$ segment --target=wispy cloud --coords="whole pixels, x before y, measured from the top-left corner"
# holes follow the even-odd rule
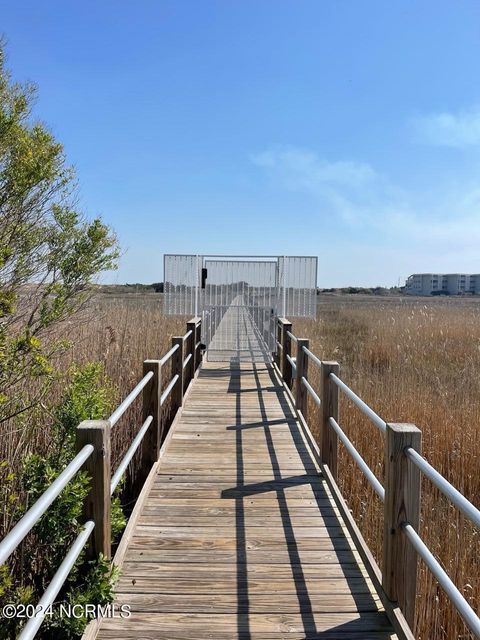
[[[454,192],[439,187],[427,200],[398,187],[367,163],[349,160],[329,162],[311,151],[292,147],[276,147],[252,156],[252,162],[266,172],[279,189],[292,190],[313,196],[324,211],[328,206],[328,212],[348,227],[355,233],[357,229],[374,232],[392,245],[408,247],[416,246],[441,260],[442,255],[456,253],[459,261],[468,254],[470,260],[477,256],[480,242],[480,190],[475,183],[458,184]]]
[[[323,185],[331,183],[349,187],[363,187],[376,180],[378,176],[369,164],[360,162],[346,161],[328,162],[319,158],[313,151],[291,147],[279,147],[262,152],[252,157],[254,163],[265,168],[283,172],[285,176],[293,187],[297,186],[316,191],[319,185]]]
[[[480,107],[476,107],[471,109],[460,111],[456,113],[443,112],[430,114],[413,119],[410,123],[416,137],[419,140],[433,145],[450,147],[455,148],[464,148],[480,146]]]
[[[388,216],[403,216],[402,193],[368,163],[349,160],[329,161],[320,157],[312,151],[293,147],[276,147],[252,156],[252,162],[267,172],[270,178],[281,188],[309,194],[322,204],[322,209],[353,225],[368,223],[374,225],[377,218],[383,218],[387,213],[385,207],[389,207]]]

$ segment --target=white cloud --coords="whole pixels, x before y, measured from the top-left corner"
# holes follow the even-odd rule
[[[417,138],[422,141],[438,146],[444,146],[456,148],[464,148],[478,146],[480,145],[480,106],[469,110],[464,110],[457,113],[452,113],[446,112],[429,114],[424,116],[417,117],[410,122]]]
[[[253,163],[264,169],[277,185],[288,190],[306,193],[315,198],[322,205],[322,209],[352,224],[375,223],[376,219],[387,213],[384,209],[387,204],[391,207],[389,215],[400,215],[399,209],[403,210],[401,191],[392,185],[368,163],[350,160],[328,161],[309,150],[290,147],[277,147],[252,156]]]
[[[308,150],[289,147],[284,147],[265,151],[252,157],[254,163],[265,168],[278,170],[284,173],[292,185],[316,190],[320,184],[327,184],[332,183],[350,187],[359,187],[364,186],[377,179],[377,175],[369,164],[350,161],[327,162],[321,159],[314,153]]]
[[[291,190],[313,196],[320,210],[334,217],[344,225],[345,231],[355,234],[361,232],[365,238],[374,235],[383,245],[417,252],[422,259],[427,256],[437,264],[446,260],[448,256],[456,256],[459,263],[465,260],[478,262],[480,239],[480,190],[476,183],[458,184],[455,190],[447,190],[440,185],[427,199],[421,198],[415,193],[408,193],[396,186],[367,163],[350,161],[329,162],[311,151],[303,149],[277,147],[251,157],[253,162],[267,172],[270,178],[279,189]],[[461,263],[456,270],[462,270]]]

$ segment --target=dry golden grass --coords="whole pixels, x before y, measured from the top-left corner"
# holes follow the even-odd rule
[[[423,454],[438,470],[476,505],[480,504],[480,300],[408,300],[352,296],[344,297],[321,297],[318,321],[294,320],[293,331],[297,336],[310,338],[311,349],[323,360],[338,360],[342,379],[388,422],[414,422],[423,431]],[[86,320],[72,323],[70,338],[75,345],[62,362],[64,370],[73,362],[101,361],[116,387],[116,400],[120,401],[141,377],[143,359],[160,357],[170,348],[171,336],[185,333],[185,318],[169,318],[162,315],[161,296],[153,294],[102,296],[92,302]],[[479,533],[425,480],[422,499],[422,536],[474,609],[480,611],[480,556]],[[420,562],[416,634],[422,640],[471,638],[462,622],[428,571]],[[341,487],[368,543],[379,562],[381,557],[383,517],[381,504],[359,471],[340,445],[339,479]],[[383,480],[383,436],[346,397],[341,397],[340,424],[373,470]],[[113,429],[113,455],[115,464],[129,445],[141,421],[138,402]],[[39,450],[48,446],[48,417],[43,416],[40,426],[30,434],[29,448]],[[7,452],[21,449],[21,437],[13,434],[3,446],[3,458]],[[309,408],[309,423],[315,433],[316,409],[312,402]],[[318,373],[311,363],[309,377],[314,387],[318,388]],[[49,400],[54,401],[61,392],[60,383]]]
[[[22,458],[29,452],[49,452],[51,423],[55,418],[51,410],[60,400],[71,364],[80,365],[94,361],[102,363],[107,375],[114,385],[115,405],[120,402],[142,377],[142,364],[144,359],[160,359],[170,347],[172,335],[183,335],[186,331],[184,318],[163,316],[162,297],[158,294],[127,294],[122,296],[99,295],[92,299],[86,308],[58,331],[54,337],[68,339],[73,347],[58,358],[55,364],[61,373],[39,410],[22,425],[8,424],[0,444],[0,460],[8,460],[11,471],[18,473]],[[114,467],[130,444],[141,423],[141,399],[136,401],[112,430],[112,462]],[[135,458],[130,469],[130,478],[135,477]],[[0,526],[3,531],[11,523],[4,521]],[[34,385],[33,381],[26,381],[24,385]],[[22,387],[17,391],[22,394]]]
[[[164,316],[163,311],[162,296],[158,294],[126,294],[118,296],[99,296],[92,301],[85,315],[86,320],[76,326],[73,347],[63,359],[65,370],[71,364],[79,365],[92,361],[102,362],[107,375],[114,385],[116,406],[131,391],[141,378],[143,361],[147,359],[159,359],[170,349],[172,336],[186,334],[186,318]],[[130,445],[141,423],[141,396],[114,427],[112,433],[112,465],[116,465]],[[168,377],[170,370],[168,365],[163,375],[164,388],[170,381]],[[135,473],[135,459],[130,470],[130,477]]]
[[[311,349],[323,360],[336,360],[340,363],[342,379],[386,421],[415,423],[423,432],[423,456],[475,505],[480,505],[480,300],[416,300],[353,298],[326,298],[319,307],[318,321],[294,321],[294,334],[310,338]],[[422,536],[475,611],[480,612],[480,554],[479,533],[439,493],[428,481],[424,480],[422,487]],[[416,636],[425,640],[471,638],[458,615],[424,565],[420,562],[416,630]],[[381,503],[340,444],[339,482],[358,523],[380,566],[383,520]],[[373,424],[344,396],[340,395],[340,424],[377,476],[383,481],[383,437]],[[318,390],[318,375],[315,365],[310,365],[310,379]],[[315,431],[316,409],[313,403],[309,407],[309,422]]]

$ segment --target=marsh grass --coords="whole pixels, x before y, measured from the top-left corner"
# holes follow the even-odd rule
[[[476,506],[480,503],[480,300],[408,300],[352,296],[344,297],[320,297],[318,321],[293,320],[293,331],[298,337],[309,337],[312,351],[325,360],[338,360],[342,379],[384,419],[393,422],[412,422],[423,431],[423,455]],[[60,370],[68,372],[71,363],[101,362],[114,384],[116,402],[120,401],[141,378],[143,359],[159,358],[170,348],[172,335],[183,335],[186,318],[164,317],[160,294],[128,294],[120,296],[101,296],[92,301],[82,317],[76,318],[65,333],[74,345],[58,362]],[[480,612],[480,534],[425,480],[422,489],[422,536],[474,609]],[[416,636],[424,640],[447,640],[471,637],[457,614],[426,568],[420,562],[416,628]],[[380,564],[383,532],[382,505],[359,471],[340,445],[339,482],[363,534]],[[340,424],[377,476],[383,481],[383,436],[347,398],[340,396]],[[43,408],[34,423],[25,431],[13,429],[0,445],[2,460],[30,451],[48,451],[51,416]],[[132,441],[141,421],[141,403],[137,402],[115,427],[112,434],[113,462],[114,467]],[[64,381],[60,377],[47,399],[52,406],[61,397]],[[318,420],[315,404],[309,405],[309,424],[315,434]],[[310,363],[309,379],[318,390],[318,370]],[[130,469],[130,477],[135,477],[135,461]]]
[[[323,360],[335,360],[340,363],[341,378],[387,422],[414,422],[423,432],[423,456],[476,506],[480,504],[480,300],[399,300],[358,301],[353,304],[334,298],[319,305],[318,321],[294,320],[294,334],[310,338],[310,349]],[[480,534],[425,478],[422,484],[421,535],[473,608],[480,612]],[[470,638],[468,630],[425,566],[420,561],[415,635],[425,640]],[[383,506],[340,443],[339,483],[360,528],[380,565],[383,533]],[[340,392],[340,424],[361,454],[383,483],[383,434]],[[309,423],[316,434],[318,417],[315,404],[309,404]],[[318,390],[318,373],[314,365],[310,365],[310,379]]]
[[[126,294],[121,296],[99,295],[92,299],[83,311],[62,327],[52,339],[67,339],[72,346],[56,358],[54,365],[58,373],[46,396],[34,412],[25,417],[5,424],[0,442],[0,460],[8,461],[8,472],[14,478],[9,483],[8,491],[0,492],[2,503],[2,518],[0,522],[0,533],[7,531],[18,517],[14,501],[10,507],[7,503],[17,493],[18,505],[23,499],[21,485],[22,461],[28,453],[51,454],[52,440],[52,426],[55,419],[55,408],[59,403],[69,378],[72,365],[81,366],[89,362],[100,362],[113,385],[114,403],[118,404],[142,377],[142,364],[144,359],[160,359],[171,346],[171,336],[185,334],[185,318],[163,316],[161,294]],[[126,413],[112,430],[112,465],[114,469],[131,443],[141,424],[141,396]],[[124,493],[125,501],[131,499],[138,461],[137,455],[130,466]],[[22,384],[31,386],[40,383],[28,379]],[[170,367],[166,367],[164,383],[168,384],[167,374]],[[168,402],[164,409],[165,418],[169,412]],[[20,385],[16,393],[23,393],[24,389]]]

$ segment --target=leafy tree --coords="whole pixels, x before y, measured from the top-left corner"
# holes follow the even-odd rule
[[[4,48],[0,43],[0,424],[35,407],[48,391],[48,380],[53,376],[52,355],[67,345],[58,338],[58,327],[80,308],[88,295],[88,286],[102,271],[115,268],[118,252],[116,236],[99,218],[87,222],[75,205],[75,177],[73,169],[67,165],[62,146],[43,124],[34,121],[30,114],[36,90],[33,86],[14,83],[5,67]],[[41,384],[29,384],[25,392],[16,393],[20,384],[27,380],[40,379]]]

